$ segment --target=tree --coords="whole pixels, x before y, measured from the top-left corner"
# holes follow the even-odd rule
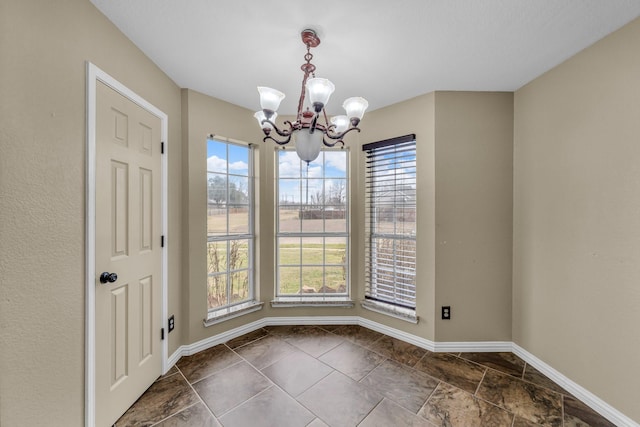
[[[218,205],[226,203],[227,197],[227,190],[226,179],[217,175],[208,179],[208,200],[210,204],[212,202]]]

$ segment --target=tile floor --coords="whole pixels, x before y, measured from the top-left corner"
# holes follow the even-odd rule
[[[368,329],[352,325],[332,326],[277,326],[260,329],[180,360],[166,375],[158,379],[138,401],[117,421],[116,426],[237,426],[242,427],[337,426],[442,426],[451,427],[496,426],[519,427],[542,426],[577,427],[612,425],[512,353],[434,353]]]

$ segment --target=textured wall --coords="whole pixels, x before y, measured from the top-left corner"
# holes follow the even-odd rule
[[[435,92],[435,137],[436,281],[436,341],[511,341],[512,207],[513,138],[513,93]],[[442,305],[451,306],[451,320],[441,320],[440,309]]]
[[[624,413],[639,422],[640,370],[640,285],[640,25],[636,20],[518,90],[515,95],[514,158],[514,306],[513,333],[515,342]]]
[[[169,309],[180,319],[180,263],[176,256],[180,251],[180,143],[180,93],[178,88],[98,11],[87,0],[73,0],[53,2],[6,0],[0,6],[0,347],[0,425],[7,427],[33,425],[84,426],[85,294],[85,111],[86,61],[91,61],[169,115],[169,192],[170,219]],[[182,340],[177,330],[170,337],[170,351],[175,350]]]

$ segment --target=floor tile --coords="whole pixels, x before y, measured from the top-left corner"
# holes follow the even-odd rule
[[[414,366],[428,351],[409,343],[399,340],[395,338],[383,335],[382,337],[375,341],[367,344],[366,347],[388,358],[409,366]]]
[[[295,351],[271,365],[263,369],[262,372],[285,391],[295,397],[300,394],[329,374],[333,371],[330,367],[301,351]]]
[[[332,333],[319,328],[306,329],[303,333],[289,335],[283,338],[285,341],[293,345],[314,357],[318,357],[332,349],[344,341],[344,339]]]
[[[615,427],[615,425],[598,414],[586,405],[574,398],[565,395],[564,400],[564,427]]]
[[[357,381],[361,379],[377,366],[385,360],[385,357],[358,345],[352,343],[348,341],[345,341],[320,357],[319,360]]]
[[[339,335],[359,345],[366,346],[371,343],[381,338],[383,334],[361,326],[357,325],[344,325],[332,331],[335,335]]]
[[[325,330],[329,332],[333,332],[337,329],[341,328],[346,325],[338,324],[331,324],[329,325],[320,325],[316,326],[318,327]]]
[[[212,375],[194,384],[193,387],[214,414],[219,417],[221,415],[259,393],[272,385],[270,381],[244,361]]]
[[[325,423],[319,418],[315,418],[311,423],[306,426],[307,427],[330,427]]]
[[[394,361],[388,360],[373,370],[370,374],[360,381],[360,383],[390,399],[415,414],[422,406],[438,385],[439,381],[422,372],[411,368]]]
[[[517,356],[509,352],[481,352],[477,353],[461,353],[460,357],[483,365],[518,378],[522,378],[525,365],[525,362]]]
[[[158,424],[153,427],[190,427],[194,426],[203,427],[222,427],[220,423],[216,420],[203,403],[200,402],[187,408]]]
[[[161,378],[165,378],[172,375],[179,373],[179,371],[175,365],[171,367],[167,373],[160,377]]]
[[[279,338],[270,335],[250,343],[235,350],[238,354],[258,369],[261,369],[272,364],[282,358],[291,353],[296,349]]]
[[[185,356],[179,359],[176,365],[190,383],[193,383],[243,360],[240,357],[223,344],[201,351],[191,356]]]
[[[317,326],[309,325],[276,325],[274,326],[268,326],[264,328],[269,333],[284,339],[285,338],[298,335],[311,333],[319,328]]]
[[[172,375],[154,382],[150,388],[130,407],[116,423],[116,427],[139,426],[149,426],[162,420],[200,401],[197,396],[182,375]]]
[[[528,364],[527,363],[524,374],[523,379],[545,388],[549,389],[553,391],[567,395],[571,395],[565,389],[558,385],[535,368]]]
[[[333,427],[354,427],[382,400],[382,396],[372,391],[339,372],[333,372],[299,396],[297,400],[314,413],[326,423]]]
[[[413,427],[434,427],[434,424],[432,424],[425,419],[407,410],[385,398],[374,409],[363,421],[358,427],[388,427],[392,426]]]
[[[487,426],[498,427],[510,427],[514,416],[505,410],[484,401],[463,390],[441,382],[430,398],[418,414],[436,425],[446,427],[483,427]]]
[[[515,416],[513,427],[540,427],[540,425],[527,420],[517,416]]]
[[[226,427],[245,427],[249,426],[254,427],[270,427],[274,426],[283,427],[292,427],[305,426],[313,420],[315,416],[291,397],[276,387],[272,386],[224,415],[219,419]]]
[[[263,337],[269,333],[265,329],[261,328],[230,340],[225,343],[229,348],[234,349],[240,347]]]
[[[478,389],[477,396],[487,401],[495,404],[529,421],[546,426],[562,426],[562,396],[559,394],[525,381],[489,369]]]
[[[432,353],[430,352],[416,364],[415,368],[426,373],[431,376],[455,386],[473,394],[476,390],[483,377],[486,368],[448,353]]]

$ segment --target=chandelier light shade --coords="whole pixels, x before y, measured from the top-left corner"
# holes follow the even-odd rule
[[[263,141],[272,140],[277,144],[283,146],[291,142],[293,138],[298,156],[308,163],[315,160],[318,156],[323,144],[328,147],[332,147],[338,144],[344,146],[343,136],[354,130],[360,132],[358,126],[369,104],[364,98],[358,97],[347,98],[343,105],[347,115],[334,116],[329,120],[324,109],[336,87],[329,79],[315,77],[316,66],[310,62],[314,58],[309,49],[317,47],[321,42],[315,31],[308,29],[301,32],[301,38],[307,49],[301,69],[304,74],[298,106],[297,115],[295,121],[285,121],[282,129],[276,125],[277,110],[285,94],[277,90],[262,86],[258,87],[260,98],[261,110],[254,114],[264,133]],[[305,111],[305,99],[309,102]]]

